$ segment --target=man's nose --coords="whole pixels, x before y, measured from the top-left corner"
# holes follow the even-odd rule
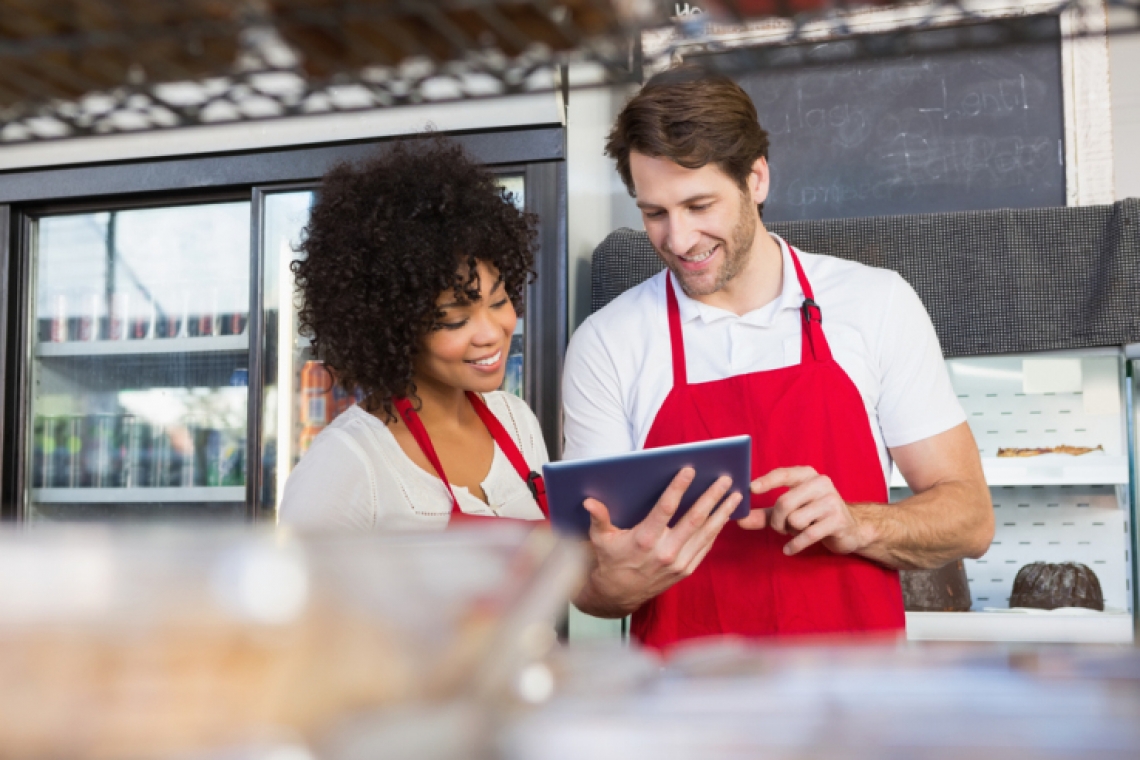
[[[683,214],[670,215],[667,243],[670,251],[676,255],[682,255],[687,253],[700,242],[700,233],[692,222]]]

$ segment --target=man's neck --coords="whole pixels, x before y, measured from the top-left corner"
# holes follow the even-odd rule
[[[693,299],[711,306],[728,311],[740,316],[765,306],[781,296],[783,280],[783,255],[780,245],[767,231],[762,223],[758,222],[754,239],[744,268],[718,291],[706,296],[698,296]]]

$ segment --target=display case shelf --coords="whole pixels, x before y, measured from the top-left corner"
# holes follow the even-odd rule
[[[1044,456],[1025,458],[983,458],[982,462],[987,483],[990,487],[1009,486],[1088,485],[1121,485],[1129,483],[1129,470],[1127,457],[1091,454],[1078,457],[1060,454],[1049,454]],[[896,468],[891,474],[890,488],[906,488],[907,484]]]
[[[998,642],[1132,644],[1134,637],[1132,616],[1125,612],[1066,612],[1023,613],[1017,612],[906,612],[907,638],[913,641],[973,641]]]
[[[57,343],[39,343],[35,352],[37,359],[113,356],[129,356],[159,354],[211,353],[248,351],[249,343],[247,334],[240,335],[174,338],[162,339],[110,341],[76,341]]]
[[[110,503],[191,503],[214,502],[243,502],[246,497],[246,488],[242,486],[199,486],[193,487],[113,488],[44,488],[31,490],[34,502],[45,503],[105,504]]]

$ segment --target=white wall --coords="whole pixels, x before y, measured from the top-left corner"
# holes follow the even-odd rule
[[[617,173],[613,161],[604,156],[604,145],[614,119],[632,92],[628,87],[599,87],[587,89],[571,89],[567,106],[569,323],[571,330],[577,327],[589,314],[590,258],[595,247],[612,231],[622,226],[640,229],[642,225],[640,214]]]
[[[124,134],[33,143],[0,144],[0,170],[246,150],[373,138],[416,133],[429,127],[443,132],[538,124],[557,123],[563,121],[558,96],[549,92],[541,94],[364,111],[155,131],[139,134]]]
[[[1134,33],[1109,36],[1109,66],[1114,144],[1114,169],[1116,198],[1140,197],[1140,33]],[[1130,20],[1123,11],[1117,11],[1115,15],[1110,17],[1110,24],[1115,20],[1122,24]]]

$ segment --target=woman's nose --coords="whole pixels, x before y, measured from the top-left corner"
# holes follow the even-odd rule
[[[494,343],[501,340],[506,326],[496,313],[487,307],[479,310],[474,320],[475,331],[472,338],[474,343],[481,345]]]

